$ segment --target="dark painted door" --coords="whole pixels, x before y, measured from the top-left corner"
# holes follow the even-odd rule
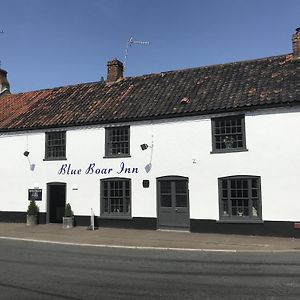
[[[158,195],[158,227],[161,228],[188,229],[190,224],[189,213],[188,181],[185,177],[174,176],[172,177],[162,177],[157,179]]]
[[[55,183],[51,184],[48,184],[48,212],[47,210],[48,216],[48,222],[53,223],[62,223],[62,218],[63,218],[66,201],[66,184],[62,183],[53,184]]]

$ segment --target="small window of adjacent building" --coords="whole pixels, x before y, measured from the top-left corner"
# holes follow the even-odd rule
[[[124,127],[116,127],[106,128],[105,131],[105,141],[106,139],[105,156],[108,157],[120,157],[129,156],[130,154],[130,128],[131,127],[128,126]]]
[[[261,198],[260,177],[254,176],[231,176],[233,177],[219,178],[219,198],[220,216],[220,220],[250,221],[260,220],[262,219],[261,212]]]
[[[46,132],[46,140],[45,159],[48,160],[55,160],[66,159],[66,132],[64,131],[56,131],[54,132]]]
[[[234,116],[215,118],[212,119],[212,147],[213,153],[219,152],[223,152],[246,151],[245,125],[245,120],[244,115],[237,115],[239,116]]]
[[[130,179],[120,178],[111,178],[109,179],[105,179],[101,180],[101,216],[106,217],[131,217],[131,183]]]

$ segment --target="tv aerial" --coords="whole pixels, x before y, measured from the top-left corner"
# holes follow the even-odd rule
[[[148,45],[151,43],[147,41],[145,41],[133,40],[135,39],[131,36],[129,40],[128,40],[126,45],[124,61],[123,66],[125,71],[128,54],[129,48],[130,47],[135,44],[142,45]]]

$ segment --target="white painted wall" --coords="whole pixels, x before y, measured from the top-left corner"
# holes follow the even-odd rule
[[[155,121],[137,122],[130,124],[131,146],[131,158],[104,158],[104,149],[105,131],[103,126],[67,128],[67,161],[44,161],[45,133],[41,131],[21,132],[0,135],[0,169],[1,211],[26,211],[28,205],[27,190],[37,186],[43,189],[43,200],[38,203],[42,212],[46,212],[46,183],[51,182],[67,182],[67,201],[70,202],[76,215],[88,215],[92,207],[96,214],[100,215],[100,178],[117,177],[132,178],[132,217],[156,217],[156,178],[160,176],[177,175],[189,177],[190,203],[190,217],[196,219],[219,219],[218,196],[218,177],[237,175],[254,175],[261,176],[262,200],[262,212],[263,220],[286,221],[300,221],[300,190],[298,186],[300,182],[300,142],[299,138],[300,126],[300,110],[295,108],[250,112],[246,113],[245,121],[247,152],[212,154],[211,129],[210,117],[196,117]],[[95,163],[97,168],[113,168],[111,175],[84,174],[90,163]],[[58,171],[62,164],[71,164],[73,169],[82,169],[81,175],[59,175]],[[139,174],[116,174],[122,161],[128,167],[139,167]],[[35,164],[34,171],[30,170],[29,162],[23,153],[28,148],[30,163]],[[141,152],[140,144],[146,143],[151,145],[153,140],[153,147]],[[150,179],[150,187],[146,189],[142,187],[142,179]],[[151,171],[147,173],[144,168],[151,161],[151,150],[153,150]]]

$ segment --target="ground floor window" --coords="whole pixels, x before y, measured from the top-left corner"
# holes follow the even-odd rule
[[[252,220],[261,220],[261,202],[260,181],[260,177],[256,176],[230,176],[232,177],[219,178],[219,198],[220,216],[220,220],[245,220],[243,221]]]
[[[120,217],[125,216],[129,217],[131,214],[131,184],[130,179],[122,178],[111,178],[109,179],[105,179],[101,180],[101,216]]]

